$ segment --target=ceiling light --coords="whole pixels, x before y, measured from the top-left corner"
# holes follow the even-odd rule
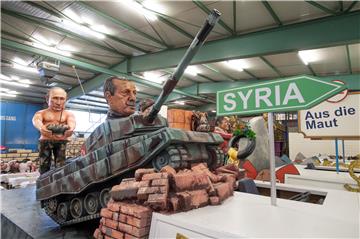
[[[7,93],[0,92],[0,96],[14,97],[16,97],[16,95]]]
[[[0,91],[7,92],[9,91],[9,89],[0,87]]]
[[[18,69],[24,71],[32,72],[34,73],[38,73],[38,70],[37,69],[33,67],[29,67],[22,65],[16,64],[18,63],[13,63],[13,68]]]
[[[0,78],[0,83],[7,84],[7,85],[11,85],[23,87],[29,87],[29,85],[27,84],[19,83],[15,82],[11,82],[1,79]]]
[[[1,74],[0,75],[0,79],[7,81],[11,81],[12,79],[9,77],[5,75]]]
[[[195,76],[199,73],[200,73],[200,72],[197,67],[193,66],[189,66],[185,69],[185,73],[190,75]]]
[[[20,58],[16,57],[13,59],[13,63],[14,62],[20,65],[27,66],[28,64],[29,63]]]
[[[185,102],[183,101],[174,101],[175,104],[184,105],[185,105]]]
[[[123,1],[129,6],[138,12],[139,12],[143,15],[148,19],[152,21],[153,21],[157,20],[157,16],[153,13],[151,11],[147,10],[140,4],[139,3],[132,0],[126,0],[128,1]]]
[[[21,79],[17,81],[21,82],[19,83],[30,84],[31,84],[31,81],[27,79]]]
[[[156,83],[161,84],[163,83],[165,79],[158,73],[156,72],[144,72],[143,76],[145,79]]]
[[[216,110],[211,110],[211,112],[216,113]]]
[[[112,34],[112,32],[104,25],[90,25],[89,27],[93,30],[97,32],[108,34]]]
[[[17,80],[16,81],[21,79],[17,76],[11,76],[9,77],[13,80]]]
[[[66,9],[65,11],[64,9],[64,14],[69,17],[69,18],[73,20],[79,24],[83,24],[84,23],[83,19],[74,12],[72,10],[68,9]]]
[[[46,45],[34,42],[32,43],[34,47],[42,49],[48,51],[62,55],[71,57],[73,55],[69,52],[60,50],[53,47],[50,47]]]
[[[33,38],[37,41],[35,42],[40,42],[38,43],[43,44],[49,46],[56,46],[57,44],[57,42],[56,41],[52,39],[46,38],[43,36],[39,34],[36,34]]]
[[[77,32],[81,34],[81,32],[82,32],[89,35],[93,36],[99,39],[105,39],[105,35],[101,33],[94,31],[91,29],[87,27],[76,23],[69,20],[63,19],[62,23],[66,26],[65,27],[70,29],[74,32]]]
[[[56,46],[56,50],[57,49],[61,51],[74,52],[78,51],[76,48],[70,45],[63,45],[59,46],[60,45]]]
[[[312,62],[318,61],[319,60],[319,56],[316,51],[317,50],[305,50],[303,51],[299,51],[298,54],[300,58],[303,62],[306,66],[307,65]]]
[[[145,0],[147,1],[142,2],[143,7],[154,11],[157,12],[161,13],[166,14],[166,12],[163,6],[154,1],[149,0]]]
[[[230,68],[241,72],[242,71],[244,70],[242,69],[249,68],[249,66],[245,61],[241,59],[236,59],[238,60],[230,60],[225,62],[226,65]]]
[[[16,91],[11,91],[13,90],[9,91],[6,93],[11,94],[15,94],[15,95],[20,93]]]

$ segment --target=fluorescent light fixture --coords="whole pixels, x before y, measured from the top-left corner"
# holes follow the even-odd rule
[[[58,83],[57,82],[53,82],[48,85],[51,87],[53,87],[58,85]]]
[[[145,79],[156,83],[161,84],[163,83],[165,79],[158,73],[156,72],[144,72],[143,76]]]
[[[230,60],[225,62],[226,65],[230,68],[241,72],[242,70],[243,72],[243,69],[249,68],[249,65],[242,59],[239,59],[235,60]]]
[[[306,66],[307,65],[312,62],[318,61],[319,60],[319,56],[317,52],[315,51],[317,50],[306,50],[302,51],[299,51],[298,54],[300,58],[303,62]]]
[[[22,65],[15,63],[13,63],[13,68],[18,69],[24,71],[36,73],[38,73],[38,70],[35,68]]]
[[[51,47],[38,43],[34,42],[32,43],[34,47],[49,51],[55,53],[66,56],[71,56],[73,55],[69,52],[60,50],[53,47]]]
[[[126,0],[128,1],[124,1],[127,5],[143,15],[148,19],[151,21],[153,21],[157,20],[157,16],[153,13],[151,11],[147,10],[140,4],[132,0]]]
[[[69,20],[63,19],[62,23],[66,26],[65,27],[70,29],[74,32],[77,32],[81,34],[81,32],[82,32],[89,35],[93,36],[99,39],[105,39],[106,36],[104,34],[94,31],[91,29],[87,27],[76,23]]]
[[[0,91],[6,92],[11,91],[9,89],[0,87]]]
[[[64,9],[64,14],[69,17],[69,18],[73,20],[79,24],[83,24],[84,23],[83,19],[74,12],[72,10],[68,9],[66,9],[65,11]]]
[[[43,36],[39,34],[37,34],[33,37],[39,44],[43,44],[49,46],[56,46],[57,44],[57,42],[56,41],[52,39],[46,38]]]
[[[216,110],[211,110],[211,112],[216,113]]]
[[[93,30],[97,32],[108,34],[112,34],[112,32],[104,25],[90,25],[89,27]]]
[[[15,91],[11,91],[13,90],[9,91],[6,93],[13,94],[19,94],[19,92]]]
[[[15,82],[11,82],[1,79],[0,78],[0,83],[4,84],[17,86],[24,87],[29,87],[29,85],[27,84],[19,83]]]
[[[1,74],[0,73],[0,79],[2,80],[9,81],[13,80],[11,78],[5,75]]]
[[[16,95],[2,92],[0,92],[0,96],[14,97],[16,97]]]
[[[12,80],[16,80],[17,81],[21,79],[17,76],[11,76],[10,77]]]
[[[166,14],[166,12],[163,6],[164,5],[157,4],[159,3],[151,0],[147,0],[143,2],[142,3],[143,7],[144,7],[151,10],[161,13]]]
[[[13,63],[14,62],[20,65],[27,66],[28,64],[29,63],[20,58],[16,57],[13,59]]]
[[[185,73],[190,75],[195,76],[199,73],[200,73],[200,72],[197,67],[193,66],[189,66],[185,69]]]
[[[181,105],[185,105],[185,102],[183,101],[174,101],[175,104]]]
[[[17,81],[21,82],[19,83],[30,84],[31,84],[31,81],[27,79],[21,79]]]
[[[70,45],[59,45],[55,47],[57,48],[55,49],[57,49],[61,51],[74,52],[78,51],[79,50],[74,47]]]

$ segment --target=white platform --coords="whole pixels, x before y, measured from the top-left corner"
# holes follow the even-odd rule
[[[337,173],[336,171],[316,170],[305,169],[306,165],[295,165],[299,171],[300,175],[296,175],[288,174],[285,175],[285,180],[284,182],[288,184],[299,185],[316,187],[323,188],[333,189],[347,191],[344,187],[344,184],[349,184],[352,186],[357,187],[357,184],[354,179],[351,178],[348,172],[341,172]]]
[[[226,200],[222,205],[216,206],[209,206],[187,212],[179,213],[171,215],[153,214],[150,238],[176,238],[177,232],[188,238],[257,238],[261,237],[282,238],[296,238],[305,237],[318,238],[322,237],[331,238],[360,238],[360,194],[327,189],[321,190],[316,188],[304,187],[300,187],[295,185],[279,184],[282,189],[295,189],[295,191],[310,191],[323,195],[327,195],[322,205],[293,201],[282,199],[277,199],[277,206],[271,206],[269,197],[236,192],[234,196]],[[256,182],[263,185],[268,184]]]

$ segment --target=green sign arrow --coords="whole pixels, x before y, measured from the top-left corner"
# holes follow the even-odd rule
[[[346,86],[332,82],[329,82],[312,77],[306,76],[300,76],[283,79],[269,81],[264,83],[254,84],[248,86],[227,90],[217,92],[217,116],[232,115],[248,115],[266,112],[274,112],[295,111],[310,108],[319,103],[346,89]]]

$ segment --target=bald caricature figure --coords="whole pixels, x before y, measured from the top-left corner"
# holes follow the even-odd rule
[[[54,87],[49,90],[46,99],[49,108],[36,112],[32,120],[34,127],[38,129],[41,135],[39,141],[40,174],[42,174],[50,170],[52,166],[57,167],[63,166],[65,161],[66,156],[65,151],[68,140],[72,135],[76,125],[75,118],[71,112],[64,110],[67,97],[67,93],[62,88]],[[51,129],[51,126],[62,126],[62,128],[67,129],[63,132],[57,132]]]

